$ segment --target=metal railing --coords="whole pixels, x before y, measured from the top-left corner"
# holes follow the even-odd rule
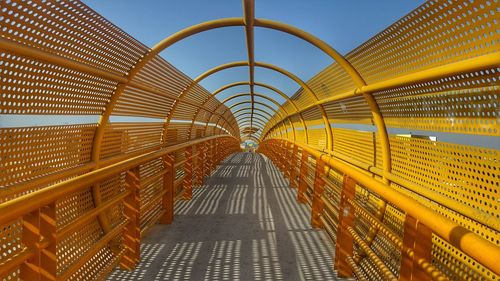
[[[122,268],[131,269],[140,261],[140,249],[141,237],[158,221],[163,224],[169,224],[173,221],[175,200],[192,198],[192,186],[201,185],[204,177],[214,170],[217,164],[230,154],[240,150],[239,141],[231,136],[213,136],[190,141],[128,158],[80,175],[81,169],[77,168],[72,172],[65,172],[63,177],[73,176],[72,178],[42,189],[16,198],[0,204],[0,225],[9,225],[18,220],[22,225],[21,241],[23,249],[0,264],[0,275],[2,279],[14,269],[20,267],[19,276],[24,280],[68,280],[99,252],[106,248],[110,248],[114,261],[110,265],[119,263]],[[102,183],[116,176],[120,177],[118,191],[100,205],[86,211],[61,227],[60,215],[56,214],[56,206],[61,200],[79,193],[93,185]],[[101,214],[110,213],[114,210],[119,210],[118,218],[114,223],[112,229],[95,241],[64,270],[60,270],[59,259],[64,258],[59,251],[66,239],[76,233]],[[161,181],[161,189],[151,198],[141,198],[141,190],[151,182],[157,180]],[[141,170],[156,161],[161,161],[160,169],[148,180],[141,180]],[[146,225],[141,221],[147,216],[151,216],[148,211],[154,207],[159,208]],[[77,204],[66,208],[64,212],[73,212],[72,208],[79,208]],[[110,266],[101,273],[101,278],[114,267]],[[184,154],[183,159],[176,160],[175,155]],[[178,168],[182,171],[181,176],[176,176]]]
[[[311,205],[311,224],[315,227],[324,228],[335,243],[335,269],[343,276],[355,276],[361,279],[366,278],[359,268],[364,259],[368,259],[374,265],[378,275],[387,280],[396,280],[399,274],[399,280],[448,280],[447,276],[441,269],[441,265],[434,260],[432,253],[435,242],[433,236],[438,236],[451,246],[469,256],[495,274],[500,274],[498,263],[500,259],[500,248],[496,245],[400,192],[373,176],[369,171],[346,161],[346,157],[342,159],[304,144],[294,143],[286,140],[272,139],[261,143],[258,150],[270,158],[290,181],[290,186],[297,188],[297,201]],[[385,201],[403,214],[402,229],[394,229],[390,220],[381,220],[374,216],[376,209],[367,202],[369,196],[374,196]],[[368,228],[376,229],[381,240],[385,240],[384,249],[377,249],[367,237]],[[399,263],[390,266],[391,256],[386,253],[395,250],[399,252]],[[481,272],[485,278],[492,278],[491,273]]]

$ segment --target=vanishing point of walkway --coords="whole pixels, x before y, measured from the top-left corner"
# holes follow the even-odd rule
[[[202,187],[194,190],[193,199],[189,201],[179,201],[176,206],[174,222],[170,225],[157,225],[143,241],[141,261],[135,271],[125,271],[117,270],[110,275],[110,280],[335,280],[330,242],[327,236],[319,230],[312,229],[309,222],[310,215],[307,207],[296,202],[296,190],[290,188],[276,167],[264,156],[254,153],[237,153],[225,160],[206,181]]]

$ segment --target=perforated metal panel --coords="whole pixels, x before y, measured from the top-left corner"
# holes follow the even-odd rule
[[[499,247],[499,174],[497,140],[498,136],[499,78],[497,66],[491,66],[491,60],[498,60],[500,34],[498,30],[499,1],[430,1],[425,3],[345,56],[368,85],[382,85],[380,90],[365,94],[374,96],[375,105],[370,108],[366,98],[338,63],[334,63],[307,82],[320,99],[333,126],[333,150],[331,154],[380,180],[385,170],[390,186]],[[432,240],[432,265],[453,280],[498,280],[498,276],[435,234]],[[398,276],[401,257],[397,245],[384,234],[379,233],[371,240],[368,234],[373,230],[374,224],[359,214],[356,218],[355,228],[374,253],[382,259],[387,269]],[[382,219],[383,226],[402,240],[405,212],[387,204]],[[321,115],[308,113],[314,109],[301,88],[293,98],[298,101],[300,111],[306,113],[308,130],[316,130],[321,121]],[[374,216],[381,202],[376,195],[358,185],[356,202]],[[372,280],[384,280],[379,266],[369,257],[356,262],[362,272]],[[282,125],[267,124],[263,134],[265,140],[291,138],[278,134],[277,129]],[[311,131],[308,144],[318,148],[319,138],[327,138]],[[324,215],[334,229],[339,219],[328,209]],[[325,188],[325,199],[333,206],[338,204],[330,188]],[[380,133],[381,127],[375,123],[374,115],[380,116],[387,131]],[[384,157],[384,133],[388,135],[387,154]],[[327,230],[331,237],[335,239],[335,231]],[[452,71],[450,75],[440,74],[443,70]],[[363,252],[358,244],[357,253]],[[475,63],[473,70],[466,69]],[[457,72],[459,65],[465,69]],[[298,115],[293,115],[294,120],[298,120]],[[404,81],[411,78],[416,82]],[[384,162],[390,165],[384,168]]]
[[[126,116],[130,122],[108,122],[107,117],[98,124],[63,125],[10,128],[0,128],[0,202],[5,202],[23,195],[81,175],[104,163],[108,165],[116,162],[125,153],[140,154],[162,146],[190,140],[189,128],[198,109],[210,93],[202,87],[197,85],[186,101],[178,100],[179,95],[192,80],[160,57],[154,57],[129,81],[128,77],[137,64],[151,50],[99,15],[80,1],[34,1],[0,0],[0,114],[44,119],[43,115],[59,115],[62,121],[67,115],[99,116],[107,113],[113,118]],[[123,172],[55,201],[55,222],[58,231],[64,231],[85,218],[85,222],[57,239],[55,252],[58,256],[56,272],[58,277],[67,280],[89,280],[102,279],[118,262],[123,250],[110,245],[121,245],[122,231],[115,232],[114,237],[108,238],[106,234],[122,227],[125,220],[122,202],[107,208],[101,217],[91,212],[123,195],[125,188],[125,177]],[[142,204],[141,224],[144,229],[156,223],[163,207],[159,203],[160,187],[163,188],[162,175],[163,165],[158,159],[141,166],[141,182],[145,186],[140,195]],[[20,219],[0,227],[0,263],[22,254],[26,249],[22,241],[22,224]],[[174,114],[176,118],[185,122],[167,127],[164,122],[171,112],[174,103],[180,103],[181,110]],[[19,280],[20,269],[19,265],[0,277],[3,280]],[[221,104],[217,99],[211,99],[205,107],[212,110]],[[236,124],[229,110],[225,117],[228,121],[221,126]],[[200,135],[227,134],[219,129],[205,132]],[[204,111],[197,119],[205,122],[209,117]],[[238,136],[238,129],[227,127],[229,132]],[[133,84],[125,86],[123,93],[116,90],[129,82]],[[155,118],[157,122],[150,122],[140,117]]]

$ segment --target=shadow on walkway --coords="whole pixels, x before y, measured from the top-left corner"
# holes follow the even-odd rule
[[[259,154],[251,153],[238,153],[227,158],[206,181],[202,187],[194,189],[193,199],[189,201],[179,201],[176,205],[174,222],[170,225],[157,225],[143,241],[142,247],[141,262],[134,272],[117,270],[112,273],[109,280],[307,280],[336,280],[332,267],[332,247],[328,238],[322,231],[310,228],[310,213],[307,207],[296,202],[296,191],[289,187],[279,171],[270,160]]]

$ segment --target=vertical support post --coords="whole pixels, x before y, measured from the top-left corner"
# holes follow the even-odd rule
[[[349,202],[349,200],[354,200],[356,183],[353,179],[346,175],[344,175],[343,184],[341,195],[339,215],[339,222],[337,230],[337,241],[336,246],[334,266],[340,277],[352,277],[353,274],[352,269],[349,265],[348,258],[353,256],[353,238],[347,229],[354,226],[354,222],[355,214],[353,206]]]
[[[23,244],[34,252],[33,256],[20,266],[20,277],[24,280],[56,280],[57,268],[56,243],[56,208],[54,202],[49,205],[27,214],[23,218],[23,223],[22,240]]]
[[[312,207],[311,214],[311,223],[312,227],[319,228],[323,226],[321,219],[320,219],[322,215],[323,211],[323,205],[324,205],[322,197],[325,183],[324,177],[325,173],[325,163],[318,157],[316,160],[315,175],[313,193]]]
[[[160,218],[160,224],[168,224],[172,223],[174,215],[174,202],[175,192],[174,188],[175,176],[175,170],[174,166],[175,162],[175,156],[170,154],[163,157],[163,166],[166,171],[163,178],[163,187],[164,193],[162,197],[162,206],[165,211],[163,215]]]
[[[297,160],[298,150],[298,146],[294,144],[292,144],[293,150],[292,149],[291,159],[290,180],[290,187],[296,188],[297,186],[298,188],[297,181]]]
[[[285,141],[284,146],[285,151],[284,152],[283,154],[285,159],[284,160],[284,177],[289,179],[289,182],[291,182],[290,173],[291,175],[291,169],[293,166],[291,165],[291,161],[290,161],[292,157],[291,153],[292,151],[292,146],[290,146],[290,143]]]
[[[125,198],[124,205],[124,215],[129,221],[124,231],[124,242],[125,252],[121,259],[120,264],[121,268],[131,270],[135,268],[140,259],[140,242],[141,238],[140,223],[140,168],[137,166],[127,171],[125,178],[125,188],[131,193]]]
[[[185,175],[183,181],[183,186],[184,190],[183,197],[184,200],[188,200],[192,198],[193,175],[193,166],[192,147],[188,147],[185,151],[185,155],[186,161],[184,164],[184,173]]]
[[[210,149],[210,164],[208,174],[211,174],[214,169],[215,165],[215,140],[211,140],[209,143]]]
[[[205,141],[205,152],[206,150],[205,165],[204,176],[210,175],[209,174],[211,170],[211,141],[207,141],[206,143]]]
[[[302,150],[301,161],[300,171],[298,189],[297,194],[297,198],[298,202],[302,203],[306,203],[305,192],[307,189],[307,184],[306,179],[307,175],[308,155],[306,151]]]
[[[399,280],[405,281],[416,280],[432,280],[431,276],[424,271],[421,266],[418,265],[418,262],[423,260],[430,261],[432,260],[432,232],[429,228],[418,221],[414,218],[407,214],[405,218],[403,240],[403,247]],[[413,249],[413,255],[409,256],[407,249]]]
[[[202,159],[200,163],[201,171],[201,175],[200,184],[203,184],[204,177],[206,176],[206,172],[207,156],[207,151],[206,142],[200,145],[200,151],[201,159]]]
[[[280,160],[280,168],[283,174],[286,174],[286,165],[287,161],[286,156],[286,143],[285,141],[281,141],[280,146],[279,144],[278,156]]]
[[[203,153],[202,144],[200,144],[196,146],[198,155],[197,154],[196,169],[196,185],[201,185],[203,180],[203,173],[202,175],[203,169]]]

